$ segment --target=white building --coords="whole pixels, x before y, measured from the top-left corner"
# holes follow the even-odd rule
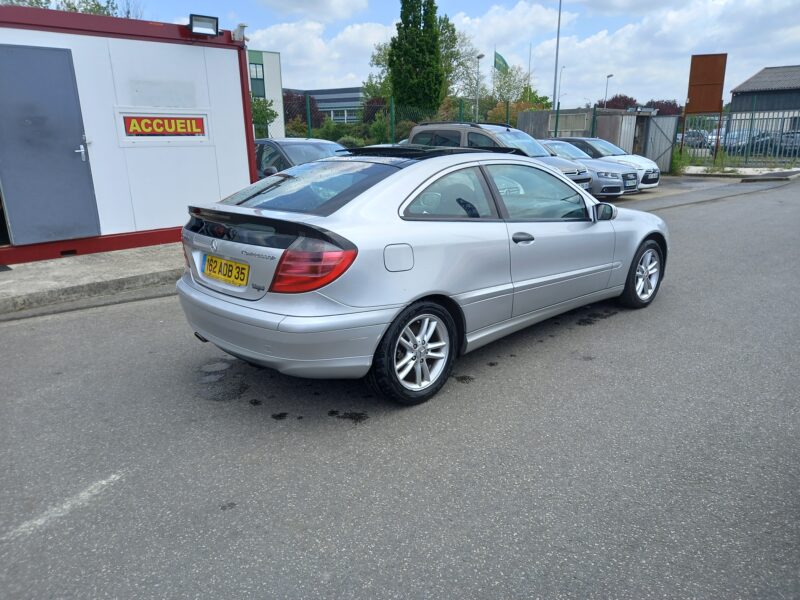
[[[28,8],[0,6],[0,132],[0,194],[4,217],[0,226],[0,264],[175,241],[188,218],[187,205],[199,202],[214,202],[240,189],[256,179],[252,123],[250,116],[247,54],[243,41],[235,41],[228,30],[215,35],[196,35],[186,26]]]

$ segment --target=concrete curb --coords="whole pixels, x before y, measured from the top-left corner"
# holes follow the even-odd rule
[[[772,182],[777,181],[787,181],[799,178],[800,176],[800,171],[789,171],[791,172],[774,173],[759,175],[745,177],[740,180],[743,183]]]
[[[99,296],[105,296],[138,289],[163,285],[177,282],[184,270],[183,267],[177,269],[173,269],[102,281],[92,282],[58,289],[35,292],[0,299],[0,316],[50,305]]]

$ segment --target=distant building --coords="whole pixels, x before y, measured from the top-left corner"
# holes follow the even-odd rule
[[[349,88],[340,88],[305,90],[285,88],[285,92],[302,95],[308,94],[315,99],[320,112],[335,122],[342,123],[353,123],[361,121],[361,113],[365,97],[362,87],[353,87]]]
[[[272,108],[278,112],[278,117],[269,126],[269,137],[285,137],[281,66],[279,53],[270,51],[248,50],[250,88],[254,97],[264,98],[273,102]]]
[[[787,122],[783,129],[800,129],[800,65],[793,66],[766,67],[732,90],[731,113],[745,113],[752,114],[757,118],[776,111],[786,111],[785,117]]]

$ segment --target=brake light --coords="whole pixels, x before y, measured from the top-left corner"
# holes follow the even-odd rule
[[[331,243],[317,239],[300,237],[284,252],[279,262],[269,291],[277,293],[300,293],[316,290],[334,281],[346,271],[356,258],[357,250],[353,249],[345,250]]]

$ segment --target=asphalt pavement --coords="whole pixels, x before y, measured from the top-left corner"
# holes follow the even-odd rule
[[[551,319],[458,359],[453,377],[438,396],[424,405],[403,409],[374,396],[360,381],[305,381],[254,368],[194,339],[173,296],[0,323],[0,596],[4,598],[783,598],[800,598],[800,358],[800,278],[792,260],[800,250],[800,182],[749,184],[711,194],[708,188],[636,201],[667,219],[673,240],[664,283],[652,307],[634,312],[607,301]]]

